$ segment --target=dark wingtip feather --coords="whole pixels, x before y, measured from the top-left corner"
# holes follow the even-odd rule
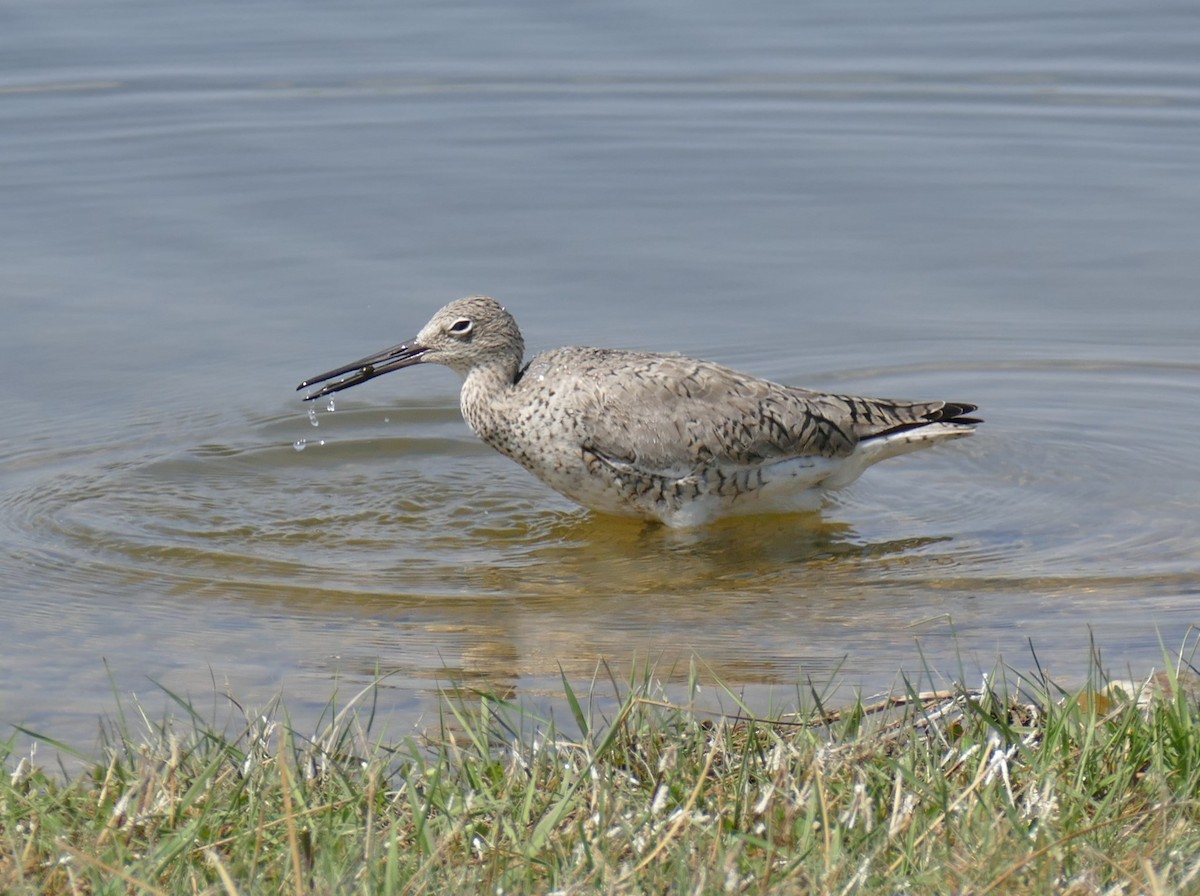
[[[903,432],[920,429],[933,423],[946,423],[972,426],[985,422],[980,418],[966,416],[977,409],[976,405],[967,403],[947,401],[921,414],[921,419],[896,425],[881,431],[870,434],[869,438],[887,437]]]
[[[982,418],[966,416],[977,410],[977,405],[967,403],[946,401],[940,408],[925,415],[926,419],[932,422],[942,422],[969,425],[976,425],[984,422]]]

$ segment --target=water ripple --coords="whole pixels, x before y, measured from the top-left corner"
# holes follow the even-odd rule
[[[4,494],[0,512],[17,549],[13,559],[60,583],[94,584],[97,577],[188,586],[220,580],[231,590],[306,582],[315,589],[383,594],[674,593],[715,584],[745,591],[820,587],[821,582],[861,588],[879,576],[927,584],[950,578],[963,588],[1078,579],[1083,588],[1137,571],[1147,588],[1194,574],[1197,563],[1194,484],[1175,475],[1189,466],[1200,423],[1178,408],[1200,396],[1200,372],[1187,366],[1023,364],[970,371],[919,370],[927,391],[955,387],[982,402],[988,421],[976,438],[875,468],[818,516],[735,520],[685,534],[587,515],[471,439],[452,407],[415,407],[387,411],[355,410],[323,415],[324,444],[293,450],[294,417],[251,420],[238,442],[205,441],[161,457],[106,462],[103,448],[68,472],[42,476],[26,468],[24,486]],[[864,390],[918,373],[908,369],[855,372],[845,377]]]

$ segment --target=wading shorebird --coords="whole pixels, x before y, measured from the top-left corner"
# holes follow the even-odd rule
[[[443,364],[463,376],[459,406],[468,425],[482,441],[526,468],[553,489],[584,506],[603,513],[657,520],[671,527],[695,526],[733,514],[792,512],[817,509],[824,491],[844,487],[877,461],[970,434],[981,420],[970,416],[976,405],[949,401],[907,401],[829,394],[781,385],[713,363],[677,355],[584,347],[565,347],[538,354],[523,366],[524,340],[513,316],[491,297],[473,296],[451,302],[438,311],[414,339],[306,380],[297,389],[326,384],[304,397],[310,400],[355,386],[382,374],[421,363]]]

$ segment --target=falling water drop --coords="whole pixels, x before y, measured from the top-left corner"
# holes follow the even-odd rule
[[[317,413],[315,408],[310,407],[308,411],[308,418],[311,425],[315,427],[319,426],[319,422],[317,418]]]
[[[295,441],[293,446],[295,451],[299,452],[305,450],[307,444],[305,439],[299,439]]]
[[[327,407],[327,411],[332,412],[336,411],[335,405],[335,401],[332,397],[328,400]]]

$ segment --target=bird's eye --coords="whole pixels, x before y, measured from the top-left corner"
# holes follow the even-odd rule
[[[473,322],[469,319],[463,318],[455,321],[449,328],[449,333],[456,336],[465,336],[471,333],[473,329]]]

